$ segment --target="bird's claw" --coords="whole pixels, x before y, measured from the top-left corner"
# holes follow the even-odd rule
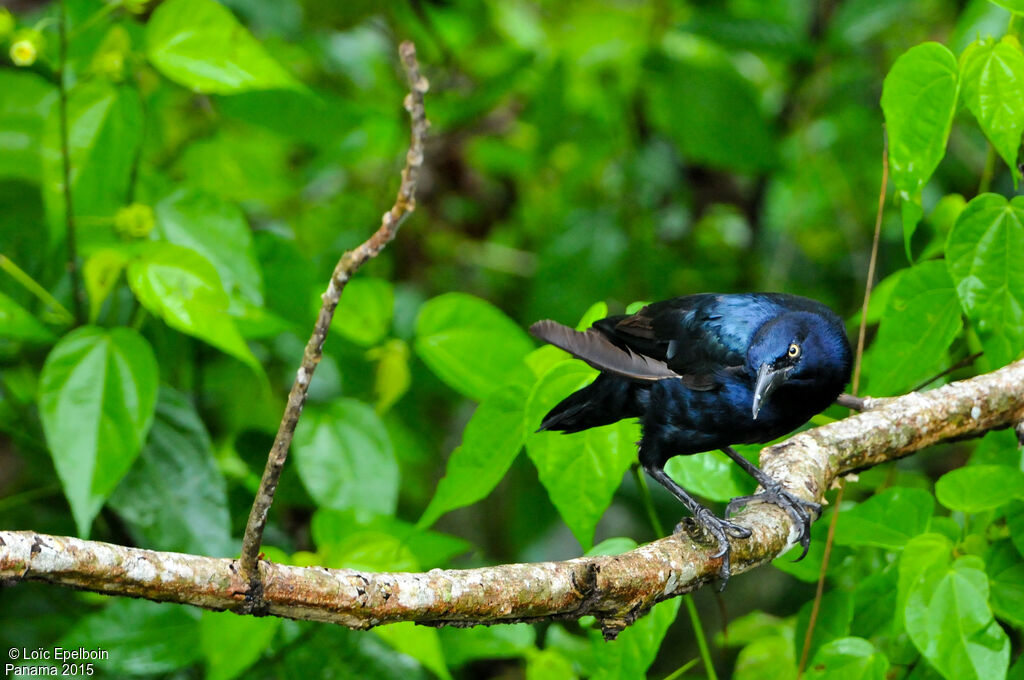
[[[725,514],[729,515],[753,502],[772,503],[784,509],[789,514],[800,529],[800,535],[798,541],[803,549],[802,553],[795,561],[800,561],[805,557],[809,549],[812,514],[816,517],[821,515],[821,505],[813,502],[804,500],[785,490],[779,483],[775,482],[766,486],[765,490],[757,494],[732,499],[727,506]]]
[[[720,592],[724,589],[731,575],[731,564],[730,559],[731,547],[729,541],[729,537],[741,539],[750,538],[752,531],[747,528],[716,516],[709,509],[696,514],[693,518],[686,518],[676,526],[675,533],[687,533],[692,536],[698,531],[698,525],[703,528],[717,542],[718,550],[710,556],[713,560],[721,558],[722,562],[719,571],[719,578],[720,582],[718,588]]]

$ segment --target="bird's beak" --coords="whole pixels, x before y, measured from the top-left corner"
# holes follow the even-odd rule
[[[756,420],[763,405],[774,391],[785,382],[793,368],[790,367],[775,369],[765,362],[759,368],[755,385],[752,408],[752,417]]]

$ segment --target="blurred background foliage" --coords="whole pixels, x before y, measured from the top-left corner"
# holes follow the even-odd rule
[[[556,495],[559,445],[526,437],[522,419],[589,374],[535,347],[521,330],[540,317],[570,323],[633,303],[704,291],[778,290],[816,297],[846,317],[856,338],[883,163],[882,83],[897,57],[919,43],[936,39],[959,56],[975,39],[1006,34],[1014,2],[923,0],[633,2],[227,0],[65,0],[67,113],[77,247],[84,289],[79,313],[69,275],[61,133],[59,4],[16,0],[0,16],[0,381],[0,526],[220,556],[233,555],[322,291],[339,254],[368,237],[393,199],[408,134],[396,44],[413,39],[431,86],[426,107],[432,125],[416,212],[393,243],[346,287],[265,534],[268,558],[302,564],[405,570],[570,558],[587,550],[613,552],[656,537],[635,478],[628,473],[636,427],[625,426],[586,445],[617,452],[610,470],[592,471],[604,497],[574,515]],[[254,620],[21,584],[0,591],[0,641],[27,648],[81,645],[111,650],[101,675],[312,677],[700,677],[692,621],[667,602],[609,646],[589,623],[439,630],[400,625],[363,633],[286,621]],[[1021,469],[1013,436],[1000,433],[866,472],[848,489],[847,506],[885,488],[890,496],[858,505],[833,554],[811,674],[849,667],[845,677],[1005,677],[1009,651],[1020,652],[1023,568],[1018,492],[980,510],[952,500],[934,519],[933,480],[966,460]],[[792,678],[799,659],[830,513],[825,513],[807,559],[736,576],[720,599],[706,589],[695,596],[720,674],[738,678]],[[982,623],[1005,627],[996,660],[969,676],[948,661],[922,658],[901,627],[885,633],[898,598],[896,555],[930,526],[919,554],[984,554],[999,598]],[[872,324],[883,318],[908,260],[941,257],[948,232],[979,187],[1012,196],[1015,178],[963,108],[954,120],[944,159],[920,196],[924,221],[907,236],[891,199],[883,223]],[[988,358],[960,365],[981,346],[949,291],[951,321],[933,347],[871,346],[862,393],[900,394],[952,365],[954,377],[999,366]],[[749,490],[722,461],[706,453],[672,472],[715,502]],[[467,473],[484,491],[455,484],[442,504],[434,496],[447,459],[459,444],[480,453]],[[925,261],[905,289],[950,288],[944,266]],[[658,489],[653,501],[662,525],[673,526],[682,509]],[[533,383],[550,367],[558,372],[539,394]],[[965,580],[987,567],[957,562]],[[463,430],[480,401],[478,426]]]

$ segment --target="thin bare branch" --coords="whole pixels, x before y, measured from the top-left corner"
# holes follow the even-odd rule
[[[425,118],[424,96],[429,84],[419,71],[414,44],[404,41],[399,48],[400,57],[411,90],[403,103],[411,118],[411,140],[395,204],[383,215],[381,226],[373,235],[358,247],[345,253],[336,265],[326,291],[321,295],[322,305],[310,339],[307,344],[276,436],[246,526],[239,565],[242,575],[249,584],[246,606],[256,614],[266,609],[262,598],[261,575],[257,565],[264,527],[299,418],[305,402],[310,381],[322,355],[323,345],[343,288],[358,268],[378,254],[395,236],[401,224],[415,208],[415,193],[424,155],[424,143],[429,123]]]
[[[531,564],[511,564],[467,570],[434,570],[424,573],[377,573],[315,567],[302,568],[258,561],[265,608],[260,612],[288,618],[339,623],[356,629],[392,622],[413,621],[430,625],[469,625],[574,618],[590,613],[599,619],[607,637],[612,637],[659,601],[691,591],[716,578],[721,560],[711,558],[717,547],[674,534],[620,555]],[[1024,359],[999,370],[924,393],[883,400],[866,399],[863,413],[802,433],[761,452],[762,467],[792,493],[807,500],[819,500],[836,476],[896,459],[942,441],[980,435],[1024,422]],[[11,582],[34,580],[92,591],[251,613],[247,598],[249,586],[236,560],[151,551],[71,538],[49,536],[28,532],[0,532],[0,580]],[[752,538],[732,541],[732,562],[735,575],[769,562],[794,544],[800,534],[787,513],[775,505],[750,505],[734,520],[752,529]]]

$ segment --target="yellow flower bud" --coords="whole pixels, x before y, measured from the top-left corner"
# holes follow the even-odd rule
[[[12,44],[10,50],[10,57],[12,61],[16,66],[23,67],[31,66],[36,61],[38,54],[36,46],[30,40],[19,40]]]
[[[155,217],[151,206],[138,203],[134,203],[120,209],[116,214],[114,220],[115,230],[125,238],[146,238],[155,225]]]

